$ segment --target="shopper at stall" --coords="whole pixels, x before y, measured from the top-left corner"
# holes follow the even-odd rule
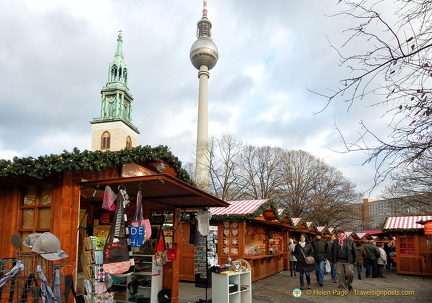
[[[339,282],[338,281],[338,277],[336,267],[336,263],[333,263],[331,262],[332,258],[332,244],[333,242],[336,238],[336,234],[332,234],[331,237],[330,241],[328,243],[328,249],[329,247],[328,253],[328,257],[327,257],[331,264],[331,272],[330,270],[331,276],[331,281],[335,283]]]
[[[307,239],[306,235],[302,233],[300,236],[300,240],[298,244],[296,244],[294,251],[294,256],[296,257],[297,261],[296,271],[299,272],[300,289],[304,289],[304,276],[306,276],[306,280],[309,290],[311,287],[311,281],[310,274],[314,269],[314,263],[310,264],[307,264],[306,257],[313,257],[313,250],[312,246]]]
[[[341,229],[337,231],[337,239],[333,241],[332,248],[332,263],[336,263],[337,270],[338,276],[338,287],[349,291],[353,291],[352,283],[354,275],[354,263],[357,263],[358,261],[357,251],[355,246],[354,241],[347,237],[346,236],[344,230]]]
[[[359,241],[358,243],[357,241],[356,246],[358,257],[358,262],[355,264],[357,269],[358,278],[359,280],[363,279],[361,277],[362,268],[364,264],[364,261],[366,257],[366,253],[364,248]]]
[[[378,266],[377,262],[380,255],[379,249],[376,246],[376,242],[375,240],[371,240],[368,244],[364,244],[362,245],[364,248],[366,252],[366,278],[370,278],[372,274],[372,278],[377,278],[378,276]]]
[[[291,278],[293,275],[296,276],[296,266],[297,260],[295,256],[294,257],[295,242],[293,239],[290,239],[290,242],[288,246],[288,249],[290,253],[290,266]]]
[[[321,288],[323,286],[324,278],[325,264],[328,254],[328,243],[322,237],[322,233],[317,231],[316,236],[316,237],[311,243],[314,252],[315,266],[317,283],[318,283]]]
[[[384,275],[384,269],[387,262],[387,257],[386,253],[384,249],[384,243],[378,243],[377,246],[380,252],[380,256],[377,261],[378,265],[378,277],[381,278],[385,278]]]

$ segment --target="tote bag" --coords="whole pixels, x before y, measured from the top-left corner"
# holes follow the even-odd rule
[[[125,190],[120,189],[118,204],[115,212],[114,221],[111,227],[104,247],[103,256],[103,268],[105,272],[114,275],[129,273],[133,273],[134,269],[134,261],[131,250],[129,235],[129,231],[125,223],[126,221],[125,206],[127,194]],[[120,233],[122,227],[124,228],[122,237]]]
[[[137,195],[136,206],[134,217],[130,227],[130,238],[131,246],[134,247],[140,247],[144,244],[146,231],[144,225],[143,215],[142,202],[142,192],[138,191]]]

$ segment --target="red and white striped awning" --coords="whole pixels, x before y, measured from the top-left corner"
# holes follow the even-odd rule
[[[264,199],[262,200],[251,200],[233,201],[229,201],[230,206],[226,207],[213,207],[209,209],[212,215],[221,215],[234,214],[243,215],[250,214],[256,211],[262,204],[266,203],[270,199]]]
[[[347,237],[348,237],[354,232],[350,231],[345,231],[346,238]]]
[[[307,222],[306,223],[307,227],[310,228],[311,228],[311,227],[313,223],[314,222],[309,221]]]
[[[325,228],[325,226],[318,226],[317,229],[317,231],[322,232],[323,232],[323,231]]]
[[[294,226],[296,226],[300,223],[301,219],[302,218],[291,218],[293,225]]]
[[[420,221],[432,220],[432,216],[407,216],[405,217],[388,217],[384,226],[383,230],[390,229],[423,229],[425,225],[414,223]]]
[[[334,229],[335,228],[332,227],[328,228],[329,232],[332,233]]]
[[[356,233],[356,234],[360,240],[361,239],[364,238],[367,234],[368,233]]]

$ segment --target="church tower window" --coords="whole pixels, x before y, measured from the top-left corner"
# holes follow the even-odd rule
[[[131,148],[132,150],[132,141],[130,136],[127,136],[126,141],[126,149],[130,150]]]
[[[110,148],[110,133],[107,131],[105,131],[102,135],[101,146],[101,150],[111,149]]]

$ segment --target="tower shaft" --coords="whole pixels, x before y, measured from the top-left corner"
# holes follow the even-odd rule
[[[208,139],[208,84],[209,74],[207,65],[201,65],[198,75],[199,79],[199,90],[198,113],[197,138],[196,157],[195,179],[197,184],[199,188],[204,189],[208,189],[209,185],[209,162]]]

